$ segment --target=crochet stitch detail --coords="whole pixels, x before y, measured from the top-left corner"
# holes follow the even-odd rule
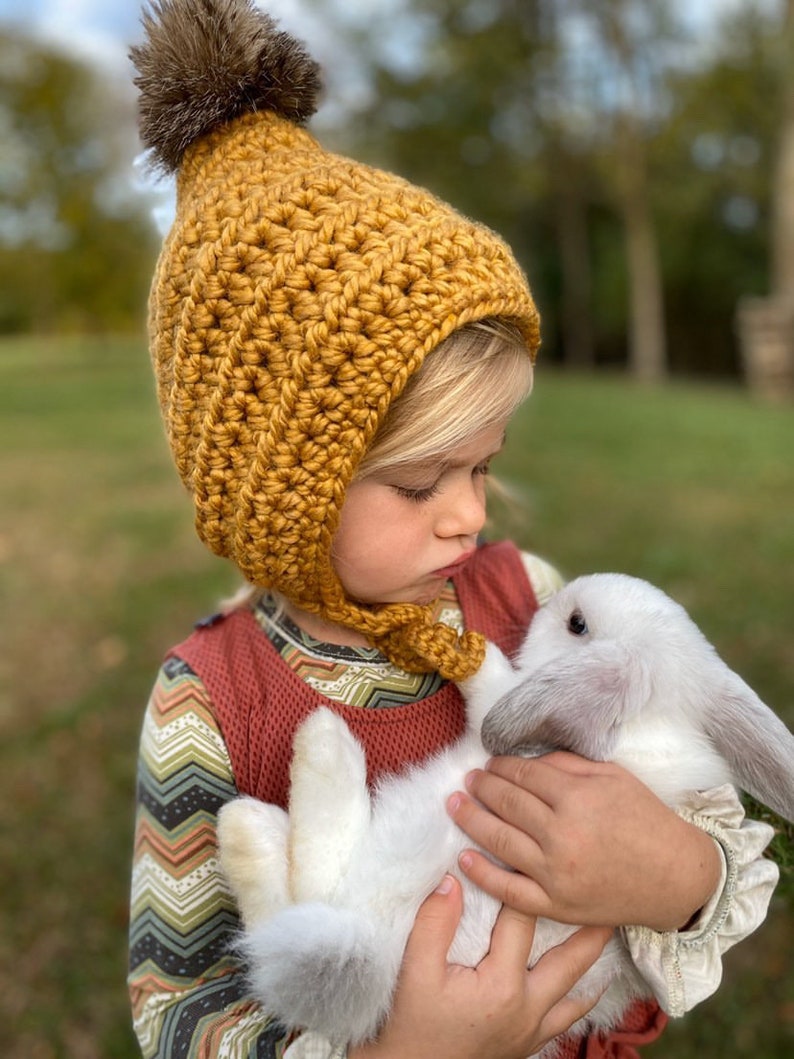
[[[369,608],[348,600],[331,563],[331,546],[347,488],[391,405],[436,346],[459,326],[488,317],[501,317],[517,324],[533,357],[539,343],[539,318],[522,272],[500,237],[399,177],[326,151],[295,120],[312,108],[307,103],[289,116],[265,94],[245,111],[242,98],[220,120],[214,96],[206,123],[199,115],[200,99],[182,98],[197,138],[179,146],[176,219],[161,253],[150,296],[150,346],[164,423],[177,469],[193,498],[198,535],[214,553],[231,559],[251,583],[277,590],[298,606],[365,633],[393,662],[413,671],[437,670],[453,680],[474,673],[483,658],[482,638],[431,622],[429,608],[401,604]],[[271,40],[274,25],[247,0],[163,0],[144,25],[150,41],[132,52],[149,86],[164,75],[152,37],[176,53],[188,51],[197,63],[249,54],[251,41],[236,39],[256,26]],[[257,69],[258,84],[277,81],[286,67]],[[207,79],[195,68],[179,89],[188,94]],[[283,35],[276,54],[299,54]],[[221,71],[212,70],[212,82],[227,84]],[[289,84],[280,84],[281,95],[292,98]],[[272,48],[256,52],[266,64]],[[296,67],[306,74],[306,57]]]

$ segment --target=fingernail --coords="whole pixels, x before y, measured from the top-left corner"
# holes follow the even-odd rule
[[[467,789],[471,789],[474,783],[477,773],[481,770],[471,770],[465,777],[465,785]]]
[[[451,813],[455,813],[459,809],[462,800],[460,794],[455,793],[450,796],[447,803],[448,811]]]
[[[468,870],[472,866],[473,859],[470,853],[465,850],[459,857],[459,864],[464,870]]]
[[[436,889],[436,893],[440,895],[446,895],[451,892],[453,885],[453,878],[448,874],[443,877],[443,878]]]

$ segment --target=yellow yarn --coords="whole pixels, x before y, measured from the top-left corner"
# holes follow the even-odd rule
[[[158,263],[150,300],[150,335],[160,403],[176,465],[195,502],[197,533],[216,554],[232,559],[251,583],[276,589],[300,607],[363,632],[397,664],[412,670],[438,669],[446,677],[459,680],[475,671],[483,659],[483,638],[430,622],[429,608],[399,604],[370,608],[347,599],[331,563],[331,546],[347,486],[393,401],[437,344],[465,323],[491,316],[510,318],[521,328],[533,356],[538,344],[538,316],[523,275],[505,244],[491,231],[463,217],[428,192],[390,174],[324,151],[306,131],[268,110],[239,117],[189,146],[178,174],[177,216]]]

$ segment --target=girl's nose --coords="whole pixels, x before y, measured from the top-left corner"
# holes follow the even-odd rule
[[[439,511],[436,523],[436,533],[439,537],[470,536],[476,537],[483,528],[486,518],[485,485],[483,475],[468,478],[451,489],[445,490],[444,503]]]

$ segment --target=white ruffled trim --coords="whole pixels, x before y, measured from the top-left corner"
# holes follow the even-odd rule
[[[744,820],[744,811],[735,788],[727,784],[704,792],[693,792],[679,812],[682,817],[712,835],[722,854],[723,866],[720,885],[691,927],[685,931],[660,933],[645,927],[625,927],[622,932],[635,964],[653,991],[662,1008],[672,1017],[679,1017],[715,992],[722,980],[722,954],[755,930],[764,920],[779,874],[778,865],[762,856],[774,833],[773,827],[760,822]]]
[[[311,1032],[305,1032],[289,1045],[283,1054],[284,1059],[346,1059],[347,1052],[346,1047],[335,1047],[327,1040],[318,1034]]]

